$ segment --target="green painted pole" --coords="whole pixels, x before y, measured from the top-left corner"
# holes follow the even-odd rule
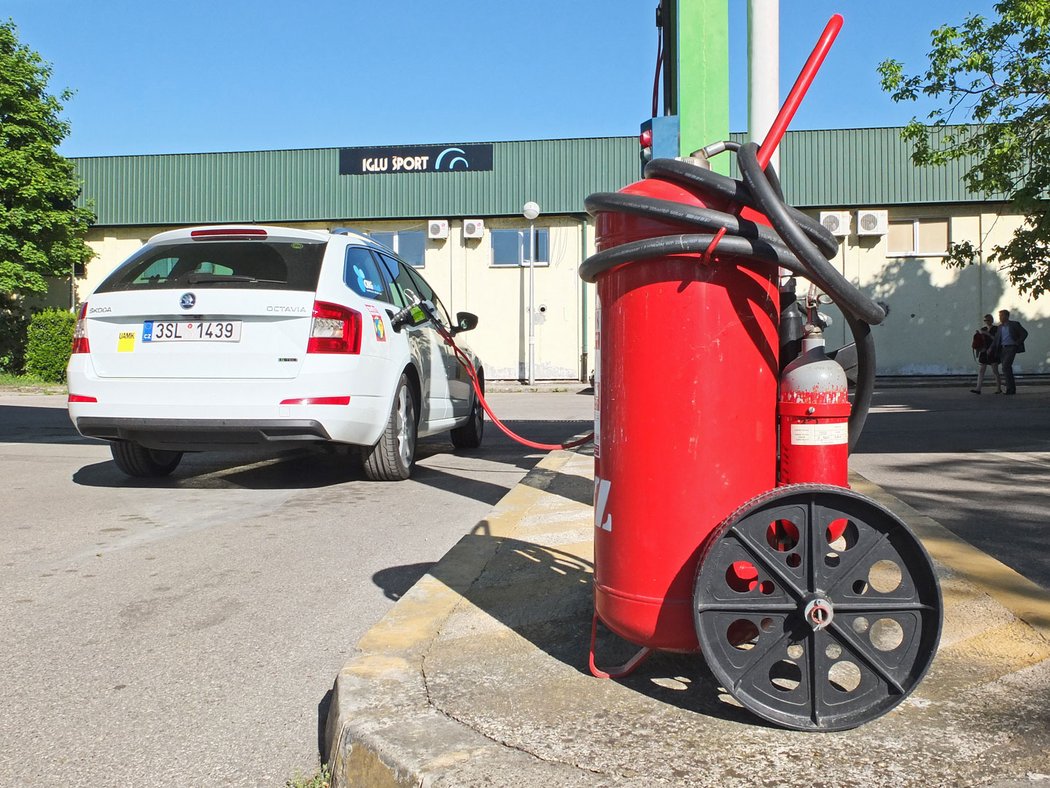
[[[677,0],[677,105],[680,129],[680,155],[686,156],[709,143],[729,139],[729,0]],[[711,159],[714,171],[729,175],[729,158],[723,155]]]

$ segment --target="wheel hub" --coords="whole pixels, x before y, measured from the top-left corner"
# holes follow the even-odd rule
[[[834,616],[834,609],[831,601],[821,596],[818,596],[809,600],[802,609],[802,614],[803,618],[811,627],[814,631],[825,629],[831,622]]]

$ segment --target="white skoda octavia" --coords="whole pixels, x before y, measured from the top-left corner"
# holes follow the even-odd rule
[[[449,430],[455,447],[478,447],[483,434],[483,413],[465,370],[430,321],[417,326],[405,318],[406,308],[429,300],[435,317],[453,335],[476,327],[477,316],[461,311],[453,324],[437,296],[417,271],[368,238],[348,231],[322,232],[263,226],[209,226],[158,233],[106,278],[80,309],[68,371],[70,417],[81,435],[108,440],[118,468],[131,476],[162,476],[175,470],[184,452],[266,443],[332,442],[360,446],[365,474],[376,481],[408,479],[414,462],[417,438]],[[480,361],[464,349],[483,379]]]

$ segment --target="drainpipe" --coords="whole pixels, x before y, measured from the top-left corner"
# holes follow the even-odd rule
[[[588,300],[588,283],[580,280],[581,287],[581,326],[580,349],[580,382],[588,382],[589,357],[588,350],[589,325],[588,312],[589,307]],[[581,220],[581,261],[586,259],[588,255],[587,244],[587,219],[585,215]]]
[[[978,237],[979,241],[978,252],[978,314],[982,316],[985,314],[984,297],[985,279],[984,240],[984,214],[982,209],[978,214]]]

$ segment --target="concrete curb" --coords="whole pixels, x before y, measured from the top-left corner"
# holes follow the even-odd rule
[[[539,760],[522,752],[512,751],[439,712],[429,702],[423,663],[429,646],[456,607],[465,603],[464,595],[498,550],[500,537],[510,536],[525,513],[536,503],[572,454],[556,450],[543,459],[495,506],[491,513],[441,559],[441,581],[429,573],[419,580],[357,644],[357,655],[344,666],[336,681],[325,731],[326,759],[330,766],[334,785],[417,786],[430,784],[430,775],[439,774],[443,767],[468,761],[507,764],[507,758],[528,760],[530,770],[542,765]],[[479,533],[489,538],[479,540],[471,537]]]
[[[436,677],[427,678],[428,656],[454,614],[462,621],[464,612],[477,612],[470,592],[507,540],[512,546],[520,524],[540,510],[561,470],[575,455],[558,450],[548,455],[466,536],[359,641],[356,655],[344,666],[337,679],[326,729],[326,758],[331,768],[334,785],[404,786],[509,784],[512,775],[526,776],[528,785],[606,785],[621,782],[615,777],[555,759],[543,758],[451,717],[430,697]],[[920,537],[934,561],[987,595],[1031,628],[1031,635],[1018,631],[1024,624],[997,622],[985,630],[978,622],[941,648],[974,654],[973,670],[987,662],[990,677],[998,664],[1020,668],[1036,664],[1050,655],[1050,594],[858,474],[851,475],[852,488],[891,509]],[[1027,781],[1008,784],[1033,785],[1044,776],[1036,773]]]
[[[938,522],[918,511],[859,474],[851,473],[850,484],[854,490],[882,504],[898,515],[920,539],[931,557],[982,590],[1031,627],[1050,644],[1050,593],[1009,567],[957,536]]]

